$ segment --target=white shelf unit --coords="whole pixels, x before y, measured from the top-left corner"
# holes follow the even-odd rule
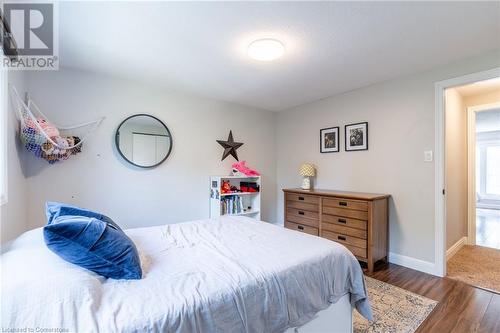
[[[261,219],[261,215],[260,211],[261,207],[261,193],[262,189],[260,176],[252,177],[224,176],[212,176],[210,179],[210,218],[217,218],[223,215],[242,216],[247,216],[259,220]],[[229,181],[231,186],[236,186],[239,190],[241,187],[241,182],[247,182],[256,183],[260,188],[259,192],[245,192],[225,193],[221,193],[221,188],[224,181]],[[224,203],[225,201],[228,205],[231,200],[233,206],[235,202],[239,202],[238,210],[234,209],[235,213],[224,214],[223,209]]]

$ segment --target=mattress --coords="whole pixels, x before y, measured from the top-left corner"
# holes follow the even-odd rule
[[[226,217],[216,220],[202,220],[185,223],[125,230],[138,247],[144,274],[143,279],[131,281],[108,279],[64,261],[45,247],[41,228],[32,230],[20,236],[2,256],[2,328],[32,328],[55,329],[71,332],[271,332],[283,332],[288,328],[302,325],[311,319],[317,312],[326,308],[346,294],[350,294],[351,303],[361,314],[370,319],[371,313],[361,268],[354,256],[343,246],[331,241],[244,217]]]

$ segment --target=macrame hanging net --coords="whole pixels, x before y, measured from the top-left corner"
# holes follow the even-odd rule
[[[71,156],[82,152],[82,145],[92,132],[95,131],[105,118],[103,117],[97,120],[73,126],[66,127],[58,126],[49,121],[48,117],[44,115],[32,99],[27,97],[25,101],[20,97],[15,87],[11,86],[12,97],[14,101],[14,106],[20,119],[20,129],[19,133],[21,141],[27,150],[31,152],[36,156],[46,160],[51,164],[67,159]]]

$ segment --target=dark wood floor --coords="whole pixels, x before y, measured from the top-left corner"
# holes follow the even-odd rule
[[[397,265],[389,264],[378,268],[374,273],[364,273],[374,278],[440,302],[418,329],[417,333],[429,332],[444,333],[451,332],[455,333],[462,332],[500,333],[500,295],[480,289],[452,279],[437,277]]]

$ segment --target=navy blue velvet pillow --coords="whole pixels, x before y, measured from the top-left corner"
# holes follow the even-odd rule
[[[54,218],[44,228],[44,236],[45,242],[49,249],[67,261],[80,266],[108,278],[121,279],[141,279],[142,273],[138,252],[132,240],[119,228],[113,223],[109,223],[92,217],[63,215]]]

